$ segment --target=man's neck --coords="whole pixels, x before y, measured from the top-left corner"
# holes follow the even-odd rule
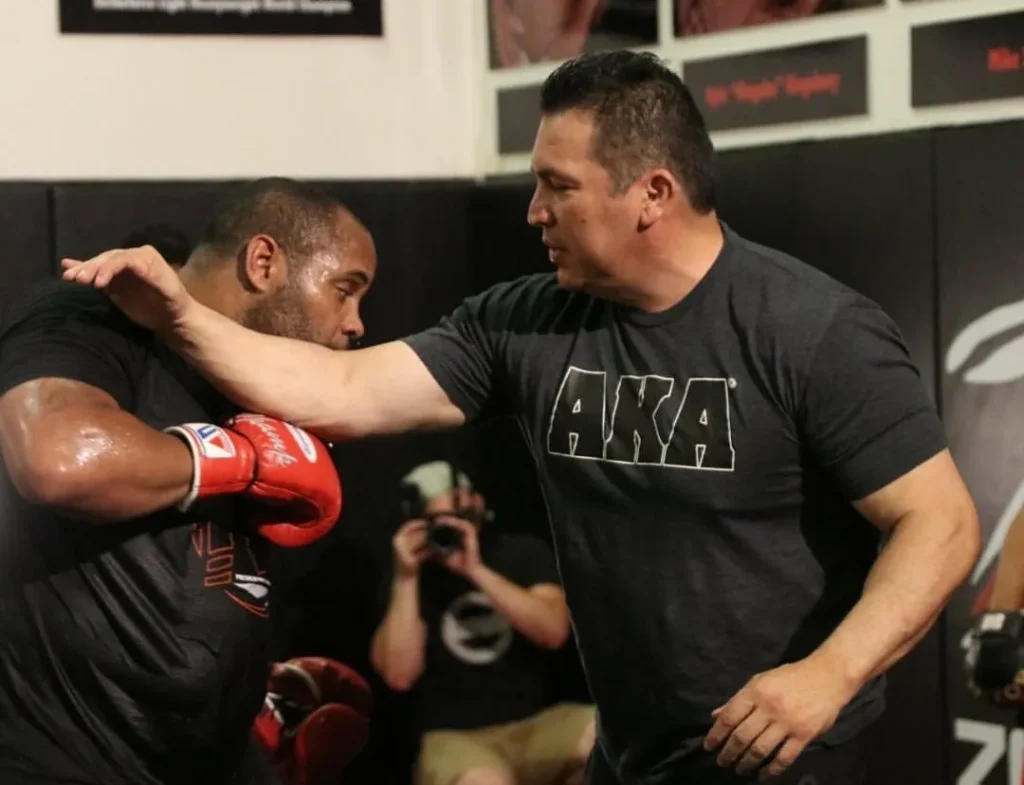
[[[690,216],[683,220],[667,224],[641,237],[641,245],[631,260],[628,272],[630,276],[610,297],[616,301],[634,308],[653,313],[667,310],[688,296],[710,270],[720,255],[725,241],[723,230],[716,215],[712,213],[702,216]]]
[[[243,309],[241,302],[234,294],[238,288],[231,265],[217,265],[208,267],[191,262],[179,271],[179,276],[190,295],[201,304],[238,322]],[[231,279],[225,279],[230,275]]]

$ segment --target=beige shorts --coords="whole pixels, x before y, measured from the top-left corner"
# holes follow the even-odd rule
[[[451,785],[463,774],[471,769],[486,768],[507,772],[513,776],[517,785],[558,785],[580,765],[580,742],[595,716],[594,706],[585,704],[562,703],[520,721],[468,731],[435,731],[425,734],[417,763],[414,781],[415,785]]]

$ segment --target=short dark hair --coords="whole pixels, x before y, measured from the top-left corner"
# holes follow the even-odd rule
[[[623,190],[648,168],[665,166],[680,180],[693,208],[700,213],[708,213],[715,208],[714,149],[703,118],[689,90],[680,77],[653,54],[615,50],[585,54],[560,65],[545,80],[541,93],[541,113],[546,116],[574,109],[593,112],[595,120],[595,159],[610,172],[616,192]]]
[[[219,256],[236,256],[248,240],[258,234],[266,234],[274,238],[287,253],[301,259],[309,258],[325,243],[343,205],[339,199],[317,186],[281,177],[267,177],[235,186],[220,200],[200,239],[200,246],[211,250]]]
[[[167,262],[176,267],[181,267],[187,262],[193,249],[193,241],[184,231],[175,226],[164,223],[157,223],[144,226],[131,233],[120,243],[119,248],[135,248],[148,245],[153,246]]]

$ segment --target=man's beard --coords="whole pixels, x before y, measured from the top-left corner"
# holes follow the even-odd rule
[[[241,322],[243,326],[261,333],[310,342],[317,342],[314,327],[299,298],[289,286],[249,308],[244,314]]]

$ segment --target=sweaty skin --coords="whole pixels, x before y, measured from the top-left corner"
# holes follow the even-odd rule
[[[15,387],[0,398],[0,449],[14,486],[27,501],[59,508],[68,516],[96,523],[111,523],[137,518],[171,506],[186,497],[192,477],[192,458],[186,445],[179,438],[158,432],[120,409],[113,397],[89,385],[65,379],[38,379]]]

